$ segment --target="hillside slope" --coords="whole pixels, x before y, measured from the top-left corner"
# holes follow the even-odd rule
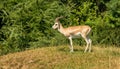
[[[58,46],[60,47],[56,46],[58,47],[46,47],[33,50],[30,50],[22,52],[15,53],[2,56],[0,56],[0,69],[120,69],[120,48],[111,47],[107,48],[95,46],[93,48],[93,52],[91,53],[83,53],[84,47],[76,46],[74,46],[75,53],[74,51],[74,53],[70,53],[69,50],[70,49],[66,46]]]

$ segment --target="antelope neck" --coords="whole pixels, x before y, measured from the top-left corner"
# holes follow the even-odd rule
[[[63,24],[60,24],[58,30],[59,32],[63,34],[64,33],[64,29],[62,25]]]

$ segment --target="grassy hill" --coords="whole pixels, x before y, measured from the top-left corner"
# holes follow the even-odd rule
[[[84,53],[83,51],[85,46],[81,47],[82,46],[74,46],[74,48],[75,52],[71,53],[70,54],[68,46],[59,46],[53,47],[54,46],[50,47],[45,47],[32,50],[25,51],[23,52],[13,53],[6,55],[0,56],[0,69],[120,69],[120,48],[115,47],[111,46],[107,47],[99,46],[93,46],[93,52],[89,53]]]

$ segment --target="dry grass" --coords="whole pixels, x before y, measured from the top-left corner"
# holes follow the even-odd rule
[[[55,47],[46,47],[33,50],[30,50],[22,52],[15,53],[2,56],[0,56],[0,69],[120,69],[120,48],[114,47],[106,47],[108,48],[104,47],[94,46],[93,48],[93,52],[89,53],[83,53],[84,48],[85,47],[75,46],[74,47],[75,52],[74,53],[70,53],[69,50],[70,49],[66,46],[59,46]]]

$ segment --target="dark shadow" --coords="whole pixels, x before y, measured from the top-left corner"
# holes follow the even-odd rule
[[[62,47],[64,48],[59,48],[58,51],[63,51],[64,52],[69,51],[69,49]]]
[[[70,49],[68,48],[62,47],[64,48],[59,48],[58,51],[66,52],[70,52]],[[75,47],[74,52],[84,52],[84,49],[79,49],[81,48],[76,49]]]
[[[78,51],[83,52],[85,51],[82,49],[74,49],[75,52],[80,52]]]

